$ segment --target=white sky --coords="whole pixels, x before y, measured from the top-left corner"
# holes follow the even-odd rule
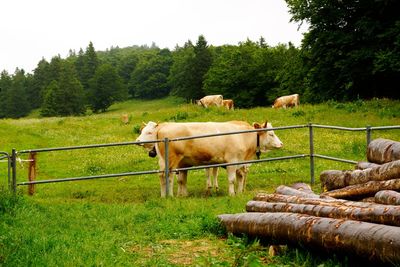
[[[60,54],[62,58],[66,57],[70,49],[77,51],[81,48],[85,49],[91,40],[96,50],[104,50],[113,46],[125,47],[135,45],[151,45],[153,41],[161,48],[169,47],[172,51],[176,45],[182,46],[189,38],[194,44],[202,33],[209,44],[216,45],[231,44],[235,45],[248,38],[253,41],[257,41],[262,35],[265,39],[267,44],[273,46],[291,41],[296,46],[301,45],[302,33],[308,29],[303,25],[298,32],[298,25],[290,22],[290,17],[285,0],[140,0],[3,0],[0,5],[0,71],[7,70],[11,75],[17,66],[31,73],[43,56],[48,61],[54,56]]]

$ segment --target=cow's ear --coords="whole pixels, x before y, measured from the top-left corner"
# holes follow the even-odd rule
[[[260,129],[261,127],[261,125],[259,123],[255,122],[254,121],[253,126],[255,129]]]

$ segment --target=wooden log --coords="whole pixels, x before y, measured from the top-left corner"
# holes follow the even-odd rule
[[[376,260],[381,262],[396,263],[400,263],[400,231],[398,227],[350,220],[337,219],[317,217],[303,214],[276,212],[278,213],[257,213],[225,214],[217,216],[225,226],[228,232],[235,234],[245,234],[264,239],[273,240],[280,244],[284,243],[307,246],[311,248],[317,248],[326,250],[327,252],[344,253],[351,256],[356,255],[371,260]]]
[[[286,195],[298,196],[312,198],[319,198],[319,195],[318,195],[313,192],[310,193],[306,192],[290,187],[283,185],[281,185],[276,188],[275,193]]]
[[[296,196],[291,196],[276,194],[270,194],[258,193],[252,200],[258,201],[288,203],[308,204],[313,205],[324,205],[326,206],[339,205],[343,207],[350,207],[371,208],[375,208],[379,206],[387,208],[388,206],[380,204],[364,202],[346,200],[342,199],[328,198],[330,199],[318,198],[320,199],[312,198],[307,198]]]
[[[362,170],[343,171],[331,170],[324,171],[320,174],[320,178],[322,186],[324,191],[336,189],[345,187],[351,185],[360,184],[365,183],[369,181],[381,181],[393,179],[400,178],[400,160],[396,160],[391,162],[380,165]]]
[[[396,160],[400,160],[400,142],[395,141],[387,139],[379,138],[378,139],[372,140],[368,146],[367,149],[367,159],[369,162],[381,164]]]
[[[368,162],[360,161],[362,162],[357,162],[356,166],[355,167],[356,169],[363,170],[369,168],[380,166],[380,164],[379,164]]]
[[[400,179],[393,179],[386,181],[372,181],[362,184],[352,185],[342,188],[322,193],[321,196],[327,196],[335,198],[350,199],[360,199],[371,196],[375,195],[378,191],[385,190],[400,190]]]
[[[290,187],[298,190],[301,191],[312,194],[315,194],[312,189],[310,185],[302,182],[299,182],[292,184]]]
[[[311,215],[314,216],[341,219],[348,219],[367,222],[390,225],[396,226],[400,226],[400,207],[396,206],[389,206],[392,208],[388,208],[383,205],[378,205],[374,208],[348,207],[336,204],[326,205],[301,204],[293,203],[276,203],[261,201],[249,201],[246,206],[246,212],[287,212]]]
[[[391,205],[400,205],[400,193],[392,190],[381,190],[383,191],[379,191],[375,194],[374,199],[376,203]]]

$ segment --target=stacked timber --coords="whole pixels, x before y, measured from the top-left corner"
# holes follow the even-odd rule
[[[320,175],[321,184],[324,192],[322,196],[337,198],[358,200],[375,198],[375,194],[382,191],[377,198],[382,199],[384,195],[388,194],[387,190],[394,191],[400,191],[400,142],[384,139],[376,139],[369,144],[367,150],[367,157],[369,162],[359,162],[355,170],[329,170],[323,171]],[[389,198],[390,196],[385,197]]]
[[[294,244],[352,256],[356,255],[368,260],[386,264],[400,264],[400,192],[400,162],[400,142],[383,139],[376,139],[369,144],[367,154],[368,162],[358,164],[356,170],[328,170],[321,173],[320,178],[324,193],[318,194],[314,193],[309,185],[302,183],[297,183],[291,186],[280,185],[272,194],[258,193],[246,206],[246,213],[236,214],[225,214],[217,216],[229,232],[235,234],[244,234],[266,240],[273,244]]]
[[[332,198],[321,195],[315,194],[307,184],[296,184],[291,186],[279,186],[273,194],[259,193],[246,204],[246,213],[218,215],[218,217],[225,226],[228,232],[235,234],[244,234],[264,240],[276,245],[300,245],[304,247],[353,256],[356,255],[368,260],[386,263],[400,263],[400,206],[371,203]]]

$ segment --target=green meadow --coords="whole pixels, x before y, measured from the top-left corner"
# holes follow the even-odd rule
[[[251,164],[245,192],[234,197],[228,196],[226,171],[221,168],[219,178],[219,191],[206,195],[206,180],[203,170],[188,171],[188,198],[160,198],[159,177],[153,174],[36,185],[34,196],[27,195],[27,186],[18,186],[15,196],[8,191],[7,178],[7,163],[0,161],[0,266],[270,266],[348,266],[348,258],[335,255],[326,255],[309,251],[303,247],[290,247],[281,254],[273,257],[268,255],[268,247],[255,240],[226,235],[216,219],[217,214],[243,212],[247,201],[259,192],[273,192],[278,185],[299,182],[310,183],[310,159],[306,158]],[[72,117],[40,118],[37,111],[22,119],[0,119],[0,151],[10,152],[14,147],[17,151],[33,149],[135,141],[142,122],[187,121],[217,121],[244,120],[251,123],[269,121],[275,127],[295,125],[313,124],[354,127],[400,125],[400,102],[384,99],[346,103],[330,102],[315,105],[305,104],[297,108],[276,110],[269,107],[262,107],[230,111],[216,108],[205,109],[172,97],[159,100],[147,101],[133,100],[113,105],[106,113]],[[152,170],[158,170],[158,159],[148,157],[144,148],[134,145],[36,153],[37,180],[42,180]],[[314,128],[314,153],[358,161],[366,161],[366,133]],[[284,148],[261,154],[261,158],[278,157],[309,153],[309,135],[308,128],[274,131],[284,144]],[[353,169],[352,164],[315,159],[315,183],[312,187],[316,193],[320,193],[319,172],[329,169]],[[17,183],[28,181],[28,154],[18,154]],[[400,141],[400,130],[372,131],[372,138],[385,138]],[[120,118],[126,113],[130,121],[126,125]]]

